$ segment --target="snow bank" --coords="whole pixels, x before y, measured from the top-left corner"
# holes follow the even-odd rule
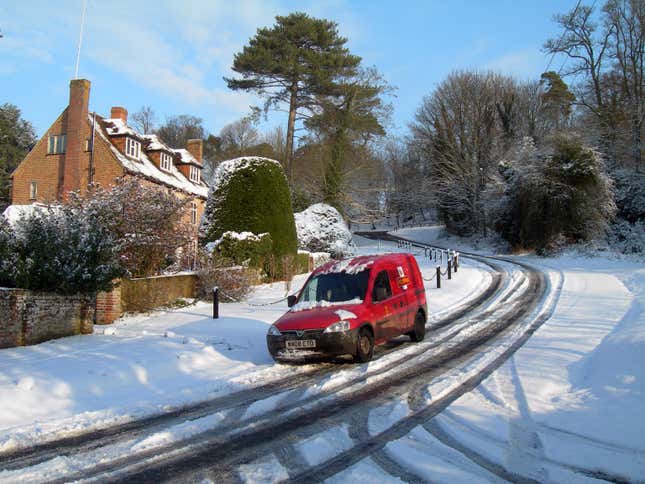
[[[339,212],[334,208],[328,205],[320,203],[311,206],[304,211],[294,214],[298,239],[299,248],[315,252],[327,252],[336,258],[348,257],[356,253],[356,247],[352,239],[352,235]]]

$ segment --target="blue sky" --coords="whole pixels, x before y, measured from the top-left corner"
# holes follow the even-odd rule
[[[460,69],[492,69],[524,79],[538,79],[550,60],[540,51],[545,39],[559,35],[552,15],[572,10],[576,0],[384,1],[333,0],[311,1],[271,0],[165,0],[132,2],[121,0],[88,0],[83,46],[78,76],[92,81],[90,109],[107,116],[111,106],[122,105],[132,114],[146,104],[154,108],[159,123],[170,115],[189,114],[201,117],[207,130],[215,135],[225,125],[247,114],[249,105],[261,104],[253,95],[228,90],[222,78],[229,75],[234,53],[240,50],[259,27],[272,25],[275,16],[299,11],[336,21],[352,52],[362,57],[366,65],[374,65],[397,90],[394,105],[393,130],[402,134],[423,99],[452,71]],[[73,78],[82,5],[82,0],[8,0],[0,4],[0,102],[16,104],[41,135],[67,104],[69,80]],[[260,128],[286,123],[285,113],[272,113]],[[556,59],[551,66],[557,70],[562,60]]]

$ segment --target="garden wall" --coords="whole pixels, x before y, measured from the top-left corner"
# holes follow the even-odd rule
[[[121,308],[123,312],[137,312],[150,310],[157,307],[171,304],[180,298],[195,298],[196,294],[196,274],[181,274],[179,275],[172,275],[130,279],[123,279],[120,286],[121,296]]]
[[[90,334],[93,330],[94,310],[89,297],[80,295],[66,296],[51,293],[35,292],[22,289],[12,289],[0,288],[0,348],[4,348],[35,344],[52,339],[81,334]]]

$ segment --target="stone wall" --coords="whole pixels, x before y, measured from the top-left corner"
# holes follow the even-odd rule
[[[36,344],[48,340],[67,336],[92,333],[93,329],[94,309],[89,298],[81,295],[66,296],[50,293],[34,292],[21,289],[12,289],[0,288],[0,348]]]
[[[125,279],[121,280],[121,303],[122,311],[127,312],[131,312],[146,311],[161,306],[171,304],[180,298],[192,298],[196,297],[196,275],[192,274],[182,274],[180,275],[157,276],[145,278]]]

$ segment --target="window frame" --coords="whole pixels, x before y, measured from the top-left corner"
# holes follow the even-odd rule
[[[161,151],[160,156],[160,169],[163,171],[167,172],[171,172],[172,168],[172,156],[167,153]]]
[[[201,170],[197,167],[193,165],[190,165],[189,174],[189,180],[195,183],[199,183],[200,181],[200,172]]]
[[[125,154],[130,157],[138,160],[140,159],[141,143],[133,138],[129,137],[126,137],[125,150]]]
[[[64,133],[54,135],[48,135],[47,154],[64,154],[66,151],[66,134]]]
[[[191,222],[194,225],[198,224],[197,223],[197,203],[193,201],[190,205],[190,208]]]
[[[38,195],[38,182],[36,181],[30,181],[29,188],[29,194],[30,200],[36,200]]]
[[[379,303],[388,299],[392,297],[393,293],[392,288],[390,277],[387,269],[382,269],[375,276],[373,285],[371,293],[372,303]],[[376,297],[376,291],[378,287],[381,287],[379,283],[379,279],[383,273],[386,279],[387,285],[385,286],[388,291],[385,298],[381,299]]]

